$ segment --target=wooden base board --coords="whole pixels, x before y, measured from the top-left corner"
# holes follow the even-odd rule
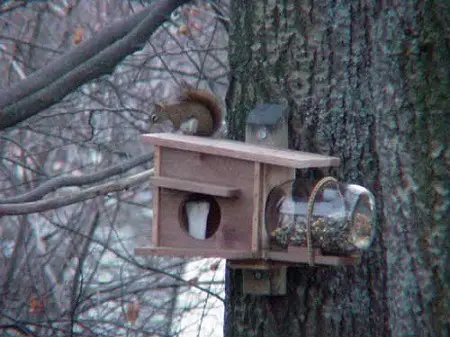
[[[170,247],[149,247],[145,248],[139,248],[135,249],[135,254],[139,256],[152,255],[164,256],[189,257],[215,257],[227,259],[252,259],[259,258],[259,255],[250,252],[242,251],[225,250],[221,251],[209,249],[176,248]]]
[[[289,246],[287,251],[269,251],[265,253],[267,259],[286,262],[291,263],[309,263],[308,253],[308,249],[305,247]],[[323,255],[320,249],[313,249],[314,259],[314,263],[318,265],[332,265],[336,266],[341,265],[353,265],[358,263],[359,259],[359,255],[342,256],[328,255]]]
[[[190,257],[216,257],[230,260],[229,266],[233,268],[246,269],[267,270],[283,266],[294,266],[297,264],[307,264],[309,260],[307,248],[293,246],[289,246],[287,251],[267,251],[259,253],[254,253],[242,251],[220,251],[208,249],[175,248],[171,247],[159,247],[137,248],[134,253],[139,256],[151,255],[164,256],[172,256],[189,258]],[[323,255],[319,249],[314,249],[314,262],[318,265],[330,265],[334,266],[345,265],[353,265],[358,263],[360,255],[340,256]]]

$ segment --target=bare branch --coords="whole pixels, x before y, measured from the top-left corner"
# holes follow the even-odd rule
[[[43,263],[43,275],[45,275],[46,280],[51,286],[52,290],[51,295],[53,298],[56,307],[58,308],[59,312],[63,312],[64,307],[63,300],[64,299],[63,292],[63,286],[58,280],[57,274],[55,268],[49,263]],[[28,226],[32,229],[37,251],[40,256],[45,256],[48,252],[47,246],[45,244],[41,239],[43,232],[43,227],[41,224],[37,223],[33,225],[30,224],[28,217],[24,217],[25,221],[26,221]]]
[[[137,166],[145,163],[149,161],[153,158],[153,153],[142,155],[108,168],[101,171],[90,174],[79,176],[59,176],[53,179],[47,181],[35,189],[26,193],[8,199],[0,200],[0,204],[10,204],[30,202],[38,200],[47,194],[53,192],[58,188],[72,186],[82,186],[99,182],[116,175],[125,173],[127,171]]]
[[[27,79],[16,84],[7,89],[0,91],[0,108],[6,107],[42,89],[77,67],[79,65],[85,62],[118,40],[124,37],[142,21],[150,12],[152,8],[148,8],[130,18],[115,23],[104,29],[96,36],[82,43],[76,48],[68,52],[51,62],[44,68],[37,71],[29,75]]]
[[[27,5],[28,1],[24,0],[21,0],[17,1],[12,1],[8,3],[0,5],[0,13],[5,13],[13,10]]]
[[[118,250],[111,247],[100,240],[99,240],[94,237],[88,237],[84,233],[76,232],[76,234],[84,237],[106,249],[107,251],[112,253],[116,257],[129,264],[137,267],[141,269],[164,275],[169,277],[176,281],[180,282],[180,285],[185,285],[199,290],[206,293],[224,303],[224,298],[210,290],[206,288],[199,286],[199,283],[192,283],[182,277],[172,273],[168,272],[166,269],[157,267],[152,264],[143,263],[139,262],[135,256],[129,256],[123,253]],[[54,224],[58,227],[62,228],[68,232],[75,233],[73,229]],[[151,171],[150,176],[153,175],[153,170],[148,170]],[[1,207],[0,209],[0,215],[1,213]],[[91,294],[87,296],[93,296]]]
[[[89,249],[91,242],[90,238],[93,237],[95,231],[99,225],[99,221],[100,213],[96,205],[95,208],[90,216],[89,223],[89,230],[87,235],[88,239],[83,242],[81,252],[73,279],[73,283],[71,297],[71,310],[72,314],[71,317],[74,318],[77,305],[79,304],[80,288],[80,276],[82,273],[84,264],[89,252]]]
[[[79,192],[74,192],[67,196],[54,198],[33,202],[10,204],[4,204],[0,205],[0,216],[9,215],[13,215],[28,214],[46,211],[66,206],[103,195],[124,190],[130,187],[146,182],[153,174],[153,169],[148,170],[114,182],[110,182],[100,185],[88,188]]]
[[[29,118],[60,101],[67,95],[88,81],[113,72],[115,66],[127,56],[142,48],[147,40],[166,19],[167,15],[182,4],[189,2],[185,0],[160,0],[128,21],[117,24],[104,31],[99,38],[93,38],[72,51],[64,55],[24,81],[0,93],[0,97],[6,97],[0,103],[0,130],[13,126]],[[126,31],[117,25],[128,28]],[[95,45],[99,43],[100,48]]]
[[[23,249],[23,244],[26,237],[27,227],[28,227],[28,223],[22,216],[19,221],[20,223],[19,230],[15,242],[14,249],[11,255],[11,258],[7,266],[6,271],[3,276],[4,280],[2,285],[2,289],[3,293],[2,296],[8,296],[10,284],[13,281],[15,273],[19,270],[18,265],[20,250]]]
[[[9,330],[9,329],[17,331],[19,333],[24,336],[33,336],[37,337],[39,336],[23,324],[19,322],[15,322],[14,324],[1,324],[0,326],[0,330]]]
[[[52,48],[35,43],[12,37],[4,35],[0,35],[0,39],[2,39],[12,41],[18,44],[28,45],[29,46],[47,51],[58,54],[62,54],[64,53],[60,51]],[[9,97],[1,97],[0,100],[0,106],[4,100],[8,98]],[[39,72],[38,70],[37,72],[33,73],[30,77]],[[24,85],[22,87],[17,89],[25,89]],[[17,95],[18,93],[19,92],[14,93]],[[18,87],[17,85],[13,87]]]

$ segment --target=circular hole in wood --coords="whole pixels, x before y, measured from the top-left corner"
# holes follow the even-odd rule
[[[220,207],[215,198],[209,195],[194,193],[187,195],[180,205],[179,212],[179,219],[181,227],[185,230],[188,235],[199,240],[204,240],[213,236],[219,228],[221,217],[221,212]]]
[[[270,233],[283,224],[285,225],[294,220],[295,212],[295,203],[307,203],[310,196],[311,191],[313,187],[308,180],[297,179],[293,181],[288,181],[280,185],[274,187],[268,194],[265,209],[265,216],[266,230]],[[289,209],[291,211],[286,213]]]
[[[278,187],[274,187],[270,192],[267,198],[265,209],[265,218],[266,230],[270,233],[275,230],[278,226],[280,210],[282,203],[286,196],[282,188]]]

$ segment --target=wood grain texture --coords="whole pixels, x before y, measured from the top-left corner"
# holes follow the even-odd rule
[[[207,154],[203,154],[171,148],[163,148],[160,156],[161,160],[160,177],[176,179],[190,182],[220,186],[227,186],[231,183],[240,188],[239,198],[228,198],[218,196],[214,197],[220,208],[220,221],[218,229],[212,236],[205,240],[198,240],[189,236],[181,224],[180,216],[181,206],[191,193],[174,189],[160,188],[160,200],[161,204],[159,222],[159,233],[160,245],[166,247],[193,249],[205,249],[216,250],[220,253],[236,250],[251,252],[252,232],[254,164],[252,162]]]
[[[238,188],[218,185],[216,184],[196,182],[194,181],[180,179],[163,177],[156,177],[156,176],[151,179],[153,185],[156,186],[183,191],[198,193],[221,197],[230,198],[238,197],[240,193],[240,189]]]
[[[450,105],[448,92],[450,55],[448,36],[450,5],[448,1],[301,1],[244,1],[231,1],[230,49],[231,85],[227,99],[229,113],[227,118],[230,137],[243,140],[246,116],[256,102],[275,102],[289,105],[290,146],[296,149],[338,156],[343,160],[335,175],[341,181],[358,183],[370,189],[376,196],[378,217],[376,238],[370,250],[362,254],[360,263],[353,267],[327,268],[302,266],[288,270],[288,296],[280,299],[241,296],[241,273],[228,270],[225,323],[225,337],[275,337],[298,336],[334,337],[343,336],[366,337],[449,336],[450,289],[449,284],[450,248],[448,180],[450,159],[448,122],[445,113]]]
[[[273,231],[276,228],[270,228],[268,222],[269,219],[277,219],[278,214],[274,213],[278,209],[268,209],[267,204],[269,194],[273,188],[281,184],[295,179],[295,169],[287,167],[280,167],[273,165],[264,165],[263,175],[264,183],[263,182],[262,201],[263,205],[262,206],[264,214],[263,238],[264,239],[263,244],[266,248],[270,246],[270,237],[269,233]]]
[[[308,253],[308,249],[304,247],[289,246],[287,252],[277,252],[273,251],[271,252],[267,252],[266,257],[271,259],[285,262],[298,263],[309,263]],[[319,265],[332,265],[336,266],[341,265],[353,265],[358,263],[359,257],[357,256],[337,256],[323,255],[320,250],[316,249],[314,251],[314,262]]]
[[[159,244],[159,229],[158,222],[159,224],[160,194],[160,188],[154,185],[152,189],[153,197],[152,195],[153,203],[152,208],[153,212],[152,227],[152,243],[156,248]],[[153,152],[154,150],[154,176],[160,176],[161,158],[161,150],[159,146],[155,146]]]
[[[253,206],[252,229],[252,251],[257,253],[260,249],[261,245],[261,225],[263,221],[262,206],[261,198],[262,186],[262,163],[254,163],[253,190]]]
[[[280,149],[235,141],[219,139],[212,139],[208,138],[166,133],[159,133],[155,134],[142,135],[143,142],[159,146],[222,156],[239,159],[295,168],[326,167],[339,166],[339,158],[317,154],[297,151]]]
[[[251,259],[257,257],[253,254],[247,251],[231,250],[219,250],[215,249],[195,248],[187,248],[165,247],[144,247],[135,249],[135,254],[141,256],[149,255],[172,256],[183,257],[187,258],[194,257],[215,257],[227,259]]]

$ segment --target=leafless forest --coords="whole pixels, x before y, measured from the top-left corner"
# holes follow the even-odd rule
[[[0,336],[186,336],[187,328],[195,336],[213,335],[206,322],[212,308],[221,307],[224,277],[215,274],[224,266],[220,261],[207,261],[188,273],[185,259],[135,258],[134,248],[149,244],[152,216],[149,177],[152,172],[151,149],[142,147],[139,136],[147,131],[149,117],[155,102],[164,101],[174,94],[181,78],[201,88],[209,88],[223,98],[228,85],[227,41],[228,7],[225,1],[204,2],[168,1],[153,4],[149,1],[93,0],[15,1],[0,3],[0,190]]]

